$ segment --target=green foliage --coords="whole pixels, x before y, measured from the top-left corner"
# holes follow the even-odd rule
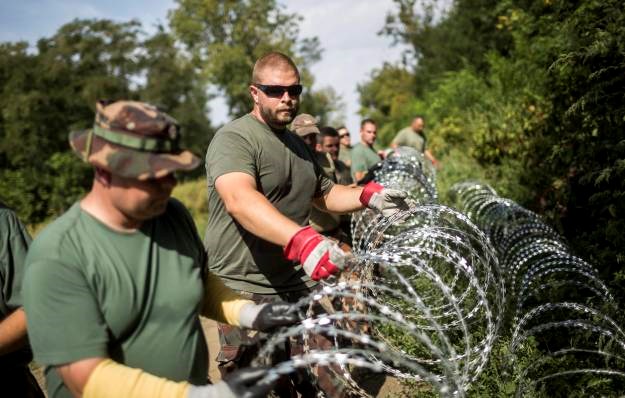
[[[172,196],[179,200],[185,205],[192,215],[199,233],[202,238],[205,232],[207,222],[208,214],[207,187],[205,178],[198,178],[200,179],[186,181],[177,185],[172,193]]]
[[[179,120],[185,132],[185,144],[201,154],[210,140],[211,128],[207,115],[206,95],[198,81],[199,75],[175,46],[173,39],[161,28],[153,37],[144,38],[140,24],[134,21],[121,23],[104,20],[74,20],[60,28],[52,37],[39,40],[36,53],[29,52],[26,43],[0,43],[0,110],[0,196],[10,206],[16,209],[22,219],[29,223],[37,223],[64,210],[89,188],[91,173],[69,150],[67,138],[69,131],[87,128],[93,123],[95,102],[99,99],[142,99],[162,106]]]
[[[625,158],[625,11],[621,0],[581,0],[569,2],[546,0],[456,0],[441,18],[434,18],[434,1],[395,0],[396,7],[389,15],[382,33],[412,47],[413,59],[405,58],[403,66],[386,65],[360,87],[362,115],[377,117],[388,125],[380,128],[384,144],[417,113],[426,116],[429,147],[442,163],[436,182],[443,198],[450,185],[461,180],[476,179],[490,183],[503,197],[509,197],[542,214],[566,236],[574,252],[596,266],[619,298],[625,297]],[[472,388],[471,396],[509,396],[515,394],[520,370],[545,355],[528,341],[511,367],[506,368],[505,345],[496,348],[488,368]],[[610,396],[624,388],[614,380],[591,374],[553,379],[529,387],[521,396]],[[536,374],[551,374],[577,363],[565,355],[542,362]],[[558,290],[553,290],[542,299],[557,299]],[[398,71],[402,71],[403,89],[398,88]],[[566,340],[566,336],[553,336],[557,339]]]
[[[170,13],[170,24],[177,37],[193,57],[196,66],[201,69],[206,80],[217,88],[225,97],[231,116],[237,117],[249,112],[251,103],[248,87],[251,82],[251,74],[255,61],[263,55],[271,51],[279,51],[291,56],[298,67],[305,90],[302,96],[303,111],[308,112],[320,118],[323,124],[329,122],[333,112],[340,111],[337,95],[329,88],[316,91],[312,89],[314,80],[309,67],[321,58],[321,51],[317,37],[307,38],[299,38],[299,27],[302,17],[296,14],[285,12],[284,7],[273,0],[230,0],[226,1],[210,0],[203,1],[193,0],[177,0],[178,6]]]
[[[413,74],[405,68],[385,63],[381,69],[375,70],[371,73],[371,80],[358,86],[358,90],[360,97],[361,108],[359,113],[363,116],[371,118],[376,121],[379,127],[377,141],[383,145],[388,145],[397,131],[409,123],[414,116],[411,111],[410,106],[415,99],[414,92],[415,80]]]

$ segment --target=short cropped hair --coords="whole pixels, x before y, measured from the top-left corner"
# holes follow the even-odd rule
[[[367,123],[370,123],[377,126],[376,122],[372,119],[371,118],[367,118],[363,120],[362,119],[360,126],[361,131]]]
[[[326,137],[339,137],[339,134],[337,130],[332,127],[328,126],[325,126],[320,128],[320,133],[319,135],[321,138]]]
[[[279,52],[274,51],[266,54],[257,60],[254,66],[252,74],[252,83],[260,83],[259,79],[262,71],[269,67],[273,68],[286,69],[290,69],[295,71],[298,78],[300,77],[299,72],[295,64],[291,58],[284,54]]]

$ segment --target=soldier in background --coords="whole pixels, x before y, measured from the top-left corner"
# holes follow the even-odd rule
[[[28,345],[26,316],[22,306],[22,279],[24,271],[24,262],[31,239],[28,233],[13,211],[0,203],[0,392],[6,397],[43,398],[44,396],[35,379],[29,370],[28,365],[32,358],[32,354]]]
[[[340,145],[339,158],[346,166],[351,167],[352,160],[351,159],[351,148],[352,150],[351,142],[351,138],[350,134],[348,130],[344,125],[336,129],[339,133]]]
[[[393,149],[403,146],[411,147],[422,153],[426,158],[430,160],[435,167],[438,167],[439,163],[438,161],[427,147],[427,140],[424,131],[425,123],[423,117],[418,116],[413,119],[410,125],[400,130],[393,139],[390,145]]]

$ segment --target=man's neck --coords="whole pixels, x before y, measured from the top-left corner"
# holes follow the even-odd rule
[[[109,197],[104,190],[105,188],[96,183],[91,190],[80,202],[81,209],[88,213],[95,218],[110,228],[116,231],[126,233],[133,232],[140,228],[143,223],[143,221],[130,218],[114,206]]]
[[[278,133],[282,133],[286,130],[286,126],[274,126],[266,121],[262,116],[259,109],[257,107],[253,107],[255,108],[249,113],[257,120],[261,123],[264,124],[272,130],[273,132]]]

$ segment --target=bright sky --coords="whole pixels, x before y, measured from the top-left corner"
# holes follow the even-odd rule
[[[393,8],[392,0],[292,0],[282,3],[287,5],[287,11],[298,13],[305,17],[300,27],[302,37],[318,36],[324,50],[322,60],[311,67],[316,79],[315,87],[332,86],[343,99],[346,105],[346,121],[353,138],[357,140],[359,122],[357,84],[366,81],[372,70],[379,67],[385,62],[394,62],[400,60],[403,48],[391,47],[391,40],[376,34],[382,28],[387,11]],[[159,22],[167,24],[167,11],[175,6],[174,0],[137,0],[133,1],[111,0],[1,0],[0,5],[0,41],[26,40],[33,43],[39,38],[52,35],[59,27],[75,18],[105,18],[120,21],[139,19],[147,30]],[[228,120],[227,111],[223,102],[216,100],[211,103],[211,120],[217,125]]]

